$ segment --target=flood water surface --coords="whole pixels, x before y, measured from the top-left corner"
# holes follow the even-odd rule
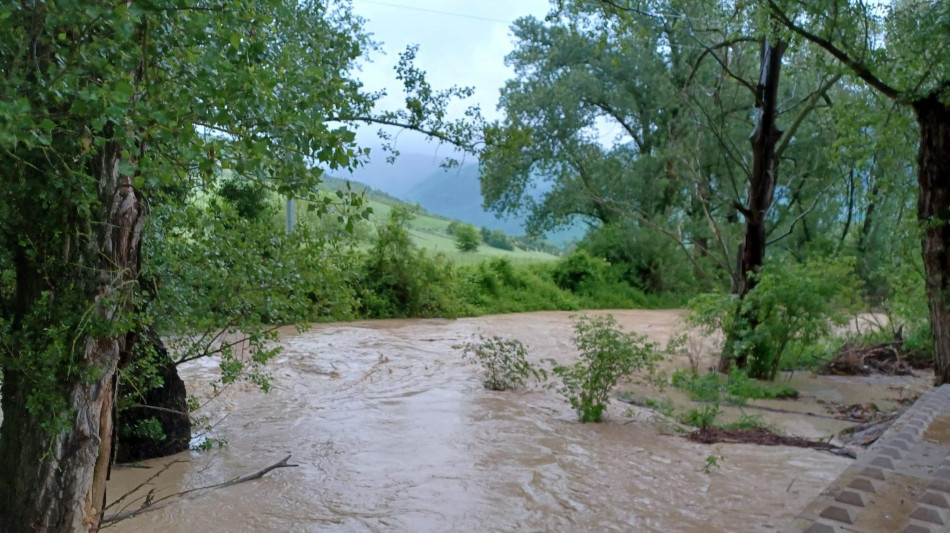
[[[109,491],[113,498],[134,487],[172,459],[183,460],[150,484],[154,497],[224,481],[259,470],[289,454],[297,467],[274,470],[261,479],[217,490],[118,523],[109,529],[129,532],[170,531],[584,531],[743,532],[779,530],[850,463],[849,459],[807,449],[745,445],[704,446],[667,433],[643,410],[614,401],[603,424],[579,424],[569,406],[554,390],[536,389],[492,393],[481,388],[479,367],[461,358],[461,345],[478,333],[518,338],[527,345],[534,361],[552,357],[566,363],[572,359],[570,314],[541,312],[455,320],[398,320],[319,325],[304,333],[284,336],[285,351],[272,364],[274,389],[267,394],[248,388],[229,390],[214,407],[215,436],[228,440],[228,445],[208,452],[189,452],[145,463],[149,468],[115,469]],[[674,331],[677,311],[614,311],[622,326],[662,342]],[[211,377],[211,367],[196,365],[182,370],[189,387],[200,389]],[[709,455],[721,455],[720,466],[705,474],[702,469]]]

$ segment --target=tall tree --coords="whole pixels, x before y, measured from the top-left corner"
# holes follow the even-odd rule
[[[950,243],[950,2],[899,1],[884,6],[841,0],[797,2],[792,6],[777,0],[768,0],[768,11],[791,32],[822,48],[868,85],[899,104],[912,108],[920,131],[917,160],[918,184],[918,219],[921,231],[921,244],[934,346],[935,380],[937,384],[950,383]]]
[[[0,531],[93,531],[99,527],[111,454],[113,402],[117,370],[126,347],[127,333],[137,327],[136,300],[143,296],[137,285],[143,229],[150,207],[162,203],[162,188],[190,188],[212,181],[225,169],[285,194],[305,194],[319,183],[321,171],[315,164],[333,169],[353,166],[362,154],[353,143],[354,132],[338,121],[380,120],[430,132],[454,130],[445,124],[444,94],[431,90],[406,54],[400,73],[409,94],[407,111],[377,115],[371,108],[378,95],[366,95],[348,73],[370,43],[345,4],[317,0],[197,1],[28,0],[0,3],[0,237],[4,244],[0,301],[0,362],[3,418],[0,441]]]
[[[752,148],[752,168],[747,196],[747,204],[741,211],[745,219],[743,240],[739,249],[737,285],[734,289],[740,302],[735,323],[752,329],[756,327],[754,312],[742,312],[745,308],[741,302],[755,286],[757,276],[765,260],[766,244],[766,217],[772,205],[776,185],[779,162],[776,148],[782,133],[777,126],[781,64],[788,44],[780,39],[763,38],[760,60],[760,74],[755,93],[756,121],[750,140]],[[745,368],[749,355],[745,352],[737,352],[734,348],[737,342],[735,328],[730,333],[719,367],[720,371],[728,372],[734,359],[739,368]]]

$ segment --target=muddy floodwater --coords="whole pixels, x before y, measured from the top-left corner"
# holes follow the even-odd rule
[[[247,386],[233,387],[209,406],[214,436],[229,443],[209,452],[191,452],[113,471],[110,499],[137,485],[173,459],[182,460],[149,485],[153,499],[185,489],[213,484],[257,471],[289,454],[297,467],[275,470],[261,479],[200,495],[116,524],[109,530],[134,532],[297,531],[578,531],[747,532],[779,530],[850,463],[849,459],[810,449],[748,445],[701,446],[674,434],[649,411],[614,401],[601,424],[579,424],[568,404],[554,391],[534,388],[522,391],[494,392],[482,389],[479,367],[462,359],[460,346],[478,333],[521,339],[536,362],[547,357],[568,363],[573,357],[570,313],[542,312],[453,320],[396,320],[317,325],[305,333],[284,335],[285,351],[272,362],[273,390],[266,394]],[[804,397],[794,408],[777,401],[761,405],[813,412],[818,399],[855,403],[874,400],[881,404],[925,385],[926,380],[853,379],[835,384],[835,378],[802,375],[791,378]],[[664,342],[677,326],[677,311],[613,311],[622,327]],[[827,417],[765,412],[781,430],[804,436],[827,436],[848,425]],[[191,390],[201,390],[214,377],[214,365],[197,364],[181,369]],[[706,457],[721,454],[720,468],[702,472]]]

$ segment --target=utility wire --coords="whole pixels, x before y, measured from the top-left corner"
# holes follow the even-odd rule
[[[470,19],[504,24],[509,25],[515,21],[496,19],[493,18],[447,11],[417,7],[400,4],[385,2],[374,0],[357,0],[361,3],[371,4],[408,10],[444,15]]]

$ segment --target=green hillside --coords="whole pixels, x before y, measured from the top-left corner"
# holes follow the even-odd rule
[[[447,217],[479,227],[502,231],[511,236],[524,235],[525,216],[515,216],[507,218],[500,218],[483,208],[478,164],[467,164],[461,167],[447,170],[440,167],[441,158],[430,155],[414,154],[402,154],[392,163],[370,162],[344,177],[355,184],[365,185],[389,197],[417,204],[430,213]],[[579,241],[588,229],[580,223],[572,227],[547,233],[545,239],[562,248],[570,243]]]
[[[476,252],[463,253],[456,249],[454,238],[448,234],[448,227],[455,219],[434,214],[420,208],[416,215],[410,223],[410,232],[416,245],[434,252],[439,252],[458,264],[474,264],[491,257],[505,257],[515,264],[555,260],[557,256],[546,252],[517,249],[510,251],[499,249],[482,244]],[[372,211],[369,221],[357,230],[357,235],[368,242],[375,230],[375,223],[387,219],[393,207],[410,205],[384,193],[359,183],[351,183],[351,188],[355,191],[363,193],[367,205]],[[346,181],[326,176],[324,186],[331,191],[346,189]],[[304,216],[306,210],[300,208],[298,216]]]

